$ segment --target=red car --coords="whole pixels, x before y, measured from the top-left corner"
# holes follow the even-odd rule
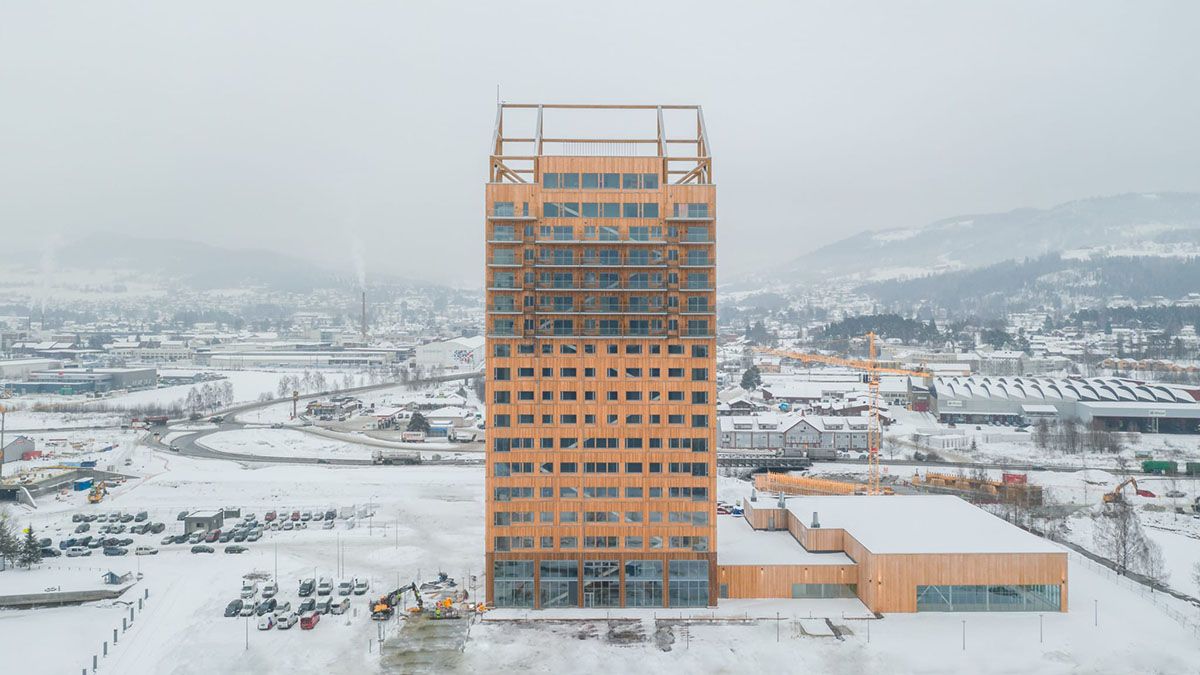
[[[291,521],[299,521],[300,519],[300,513],[297,509],[297,511],[293,511],[290,517]]]
[[[216,541],[220,537],[221,531],[218,529],[208,532],[204,539],[205,542],[211,543]]]
[[[311,612],[301,617],[300,622],[300,626],[302,630],[309,630],[313,629],[320,619],[320,614],[315,612]]]
[[[277,515],[275,511],[268,511],[264,516],[264,521],[269,522],[276,520]]]

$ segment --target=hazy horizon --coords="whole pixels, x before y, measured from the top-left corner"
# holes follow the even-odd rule
[[[97,232],[195,240],[227,247],[271,249],[353,271],[360,256],[367,271],[474,287],[482,274],[482,202],[498,83],[504,100],[702,104],[713,150],[721,229],[718,257],[724,277],[775,263],[863,230],[918,226],[956,214],[1006,211],[1116,193],[1200,190],[1200,91],[1192,33],[1200,6],[1179,3],[1056,5],[1033,3],[927,3],[917,7],[878,3],[643,4],[615,2],[579,8],[543,3],[388,5],[290,3],[212,4],[196,7],[126,3],[7,6],[0,11],[0,94],[5,123],[0,128],[0,219],[8,246],[37,249],[47,236],[66,241]]]

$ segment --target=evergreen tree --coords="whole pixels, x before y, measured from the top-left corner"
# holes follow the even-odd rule
[[[748,391],[755,389],[762,384],[761,373],[756,365],[751,365],[743,374],[741,380],[741,388]]]
[[[407,431],[415,431],[429,433],[431,429],[430,424],[424,415],[415,411],[407,426]]]
[[[7,513],[0,512],[0,570],[7,568],[10,563],[16,563],[20,547],[19,542],[16,537],[11,528]]]
[[[18,563],[28,569],[41,562],[41,550],[34,533],[31,523],[26,530],[24,539],[21,545],[18,557]]]

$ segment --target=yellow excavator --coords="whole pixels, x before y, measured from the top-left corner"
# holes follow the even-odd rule
[[[1136,480],[1132,476],[1116,486],[1112,491],[1103,495],[1103,503],[1118,503],[1124,501],[1123,489],[1128,485],[1132,485],[1136,495],[1140,496],[1154,498],[1155,494],[1148,490],[1140,489]]]
[[[102,481],[101,481],[94,484],[88,496],[88,502],[92,504],[100,503],[107,493],[106,484]]]

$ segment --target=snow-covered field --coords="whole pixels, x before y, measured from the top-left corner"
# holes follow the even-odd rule
[[[198,443],[215,451],[234,454],[273,457],[370,459],[372,452],[372,447],[322,437],[290,429],[246,429],[223,431],[206,436]]]
[[[159,556],[114,559],[91,557],[78,566],[97,566],[110,560],[128,570],[138,564],[145,577],[129,595],[151,591],[145,611],[101,664],[101,672],[131,673],[294,672],[379,673],[377,655],[367,650],[379,627],[365,616],[366,599],[398,583],[444,571],[460,578],[479,573],[483,562],[483,471],[478,467],[348,467],[301,465],[240,465],[234,462],[193,459],[137,447],[130,453],[131,470],[145,477],[115,489],[100,507],[86,506],[82,493],[42,501],[38,510],[12,509],[19,524],[32,523],[39,536],[64,537],[74,529],[69,514],[78,511],[144,510],[176,531],[178,511],[231,505],[257,512],[373,504],[374,516],[350,530],[339,520],[336,529],[270,533],[241,555],[192,555],[186,546],[159,546],[160,535],[134,538],[163,549]],[[646,640],[611,644],[602,621],[590,632],[579,625],[487,622],[473,626],[465,651],[448,672],[717,672],[1062,673],[1193,672],[1200,659],[1200,641],[1139,594],[1112,583],[1090,568],[1072,562],[1068,614],[1044,614],[1044,643],[1038,640],[1038,614],[945,614],[891,615],[871,623],[869,643],[864,621],[844,620],[828,601],[769,601],[768,609],[784,613],[777,642],[775,622],[746,625],[690,625],[687,637],[676,627],[664,645],[656,640],[652,617],[644,619]],[[127,610],[112,601],[78,607],[0,612],[0,653],[19,655],[22,673],[62,673],[86,666]],[[274,571],[276,549],[282,598],[297,603],[296,581],[303,576],[335,576],[339,544],[344,547],[345,575],[369,578],[371,593],[352,599],[357,615],[326,616],[314,631],[258,631],[244,619],[222,617],[223,606],[236,597],[243,573]],[[803,631],[798,619],[815,610],[851,630],[844,641]],[[720,477],[717,495],[729,501],[749,494],[749,483]],[[727,601],[717,610],[722,614],[765,612],[763,602]],[[292,430],[243,430],[208,436],[272,434],[308,436]],[[967,650],[961,643],[966,620]],[[1092,625],[1097,606],[1100,626]]]

